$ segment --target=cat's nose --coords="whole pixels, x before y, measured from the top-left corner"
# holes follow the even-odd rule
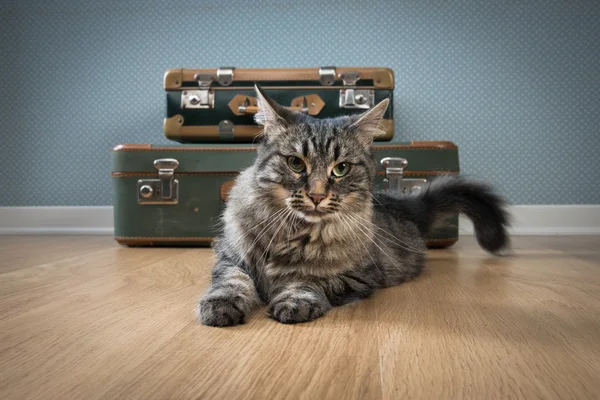
[[[309,196],[312,200],[315,205],[318,205],[326,196],[325,194],[321,193],[311,193],[313,192],[309,193]]]

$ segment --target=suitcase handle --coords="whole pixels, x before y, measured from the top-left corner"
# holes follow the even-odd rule
[[[301,96],[293,99],[290,106],[285,108],[290,110],[304,113],[313,116],[318,115],[325,105],[324,101],[316,94],[310,94],[312,95]],[[259,111],[258,102],[256,97],[241,95],[237,95],[229,102],[228,106],[233,113],[238,116],[247,115],[254,115]]]

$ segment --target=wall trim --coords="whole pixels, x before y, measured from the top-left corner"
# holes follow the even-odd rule
[[[593,235],[600,234],[600,204],[598,205],[514,205],[509,208],[512,218],[512,225],[509,231],[512,235]],[[473,227],[471,221],[460,215],[459,222],[459,234],[473,234]]]
[[[112,206],[36,206],[17,207],[0,207],[0,235],[44,235],[48,234],[65,235],[82,235],[86,234],[93,235],[112,235],[114,230]]]
[[[63,235],[113,235],[113,206],[89,206],[79,207],[41,206],[39,207],[0,207],[0,235],[46,235],[50,234]],[[585,235],[600,234],[600,205],[516,205],[509,208],[514,222],[509,231],[514,235]],[[461,216],[459,226],[459,234],[464,235],[473,235],[472,225],[469,220]]]

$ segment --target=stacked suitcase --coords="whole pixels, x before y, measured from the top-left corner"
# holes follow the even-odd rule
[[[254,123],[254,115],[258,109],[254,87],[258,83],[269,96],[282,105],[318,118],[363,113],[387,97],[391,101],[381,124],[387,135],[380,136],[373,145],[377,168],[375,189],[402,193],[418,189],[423,183],[439,174],[459,174],[458,146],[446,141],[390,142],[396,135],[393,115],[394,75],[391,69],[362,67],[350,68],[329,67],[284,69],[251,69],[230,67],[214,69],[174,69],[166,72],[163,83],[166,94],[166,112],[163,125],[163,135],[174,143],[168,145],[144,144],[119,144],[112,149],[112,170],[115,239],[118,243],[129,246],[185,245],[209,246],[217,231],[220,217],[230,188],[239,172],[253,163],[261,126]],[[458,215],[450,215],[445,218],[427,238],[428,247],[447,247],[458,241]]]

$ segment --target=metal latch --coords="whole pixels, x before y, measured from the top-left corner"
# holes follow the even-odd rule
[[[177,204],[179,191],[178,180],[174,178],[174,171],[179,166],[179,162],[175,159],[170,159],[158,159],[154,161],[154,166],[158,171],[158,179],[140,179],[137,186],[138,192],[138,204]]]
[[[347,71],[339,74],[346,88],[340,90],[339,101],[339,107],[349,109],[370,109],[374,104],[374,90],[366,89],[356,89],[356,84],[361,76],[359,72]]]
[[[194,76],[194,78],[198,83],[199,90],[185,90],[182,92],[181,103],[181,109],[204,109],[213,108],[214,104],[214,94],[210,89],[211,84],[214,79],[214,75],[208,74],[203,74],[199,73]]]
[[[403,178],[403,172],[408,163],[407,159],[395,157],[387,157],[382,159],[381,160],[381,164],[385,169],[386,176],[384,179],[384,189],[389,195],[403,196],[401,195],[415,194],[421,191],[427,182],[427,179],[409,178]]]
[[[206,109],[214,107],[214,93],[208,89],[204,89],[200,90],[187,90],[182,92],[181,103],[181,109]]]
[[[319,79],[321,84],[323,85],[330,86],[334,84],[336,75],[336,71],[335,67],[331,66],[327,66],[325,67],[321,67],[319,70]]]
[[[194,76],[194,78],[198,83],[198,90],[187,90],[183,91],[181,99],[181,109],[205,109],[214,108],[214,93],[210,88],[212,82],[216,81],[223,86],[228,86],[232,84],[233,81],[234,67],[222,67],[217,70],[217,75],[206,73],[199,73]]]

